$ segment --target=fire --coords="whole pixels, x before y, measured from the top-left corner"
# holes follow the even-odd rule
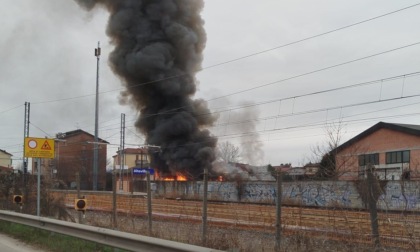
[[[180,181],[187,181],[187,179],[184,175],[180,174],[177,174],[176,177],[177,179],[175,180]]]
[[[162,178],[163,181],[187,181],[187,177],[179,173],[178,173],[174,176],[173,176]]]

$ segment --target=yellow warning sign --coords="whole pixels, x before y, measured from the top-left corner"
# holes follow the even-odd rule
[[[51,148],[47,140],[45,140],[45,141],[41,148],[43,150],[51,150]]]
[[[27,137],[26,139],[25,137],[24,153],[24,157],[39,158],[46,158],[53,159],[55,155],[54,150],[54,139],[39,138]]]

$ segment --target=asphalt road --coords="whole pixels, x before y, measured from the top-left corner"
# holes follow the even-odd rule
[[[6,235],[0,233],[0,251],[3,252],[43,252],[46,250],[42,250],[38,248],[33,247],[22,242],[16,239],[10,237]]]

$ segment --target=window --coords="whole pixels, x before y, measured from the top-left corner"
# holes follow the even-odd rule
[[[404,151],[388,152],[386,154],[386,162],[387,164],[402,163],[406,163],[410,162],[410,151],[408,150]]]
[[[365,166],[369,164],[369,163],[373,165],[378,165],[379,163],[379,153],[375,153],[373,154],[367,154],[359,155],[359,166]]]

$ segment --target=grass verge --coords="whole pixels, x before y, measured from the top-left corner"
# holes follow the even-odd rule
[[[0,221],[0,232],[6,234],[10,236],[18,239],[24,242],[38,247],[45,250],[50,251],[59,252],[63,251],[68,252],[88,252],[92,251],[99,252],[116,252],[114,251],[122,252],[126,252],[126,250],[117,249],[107,246],[88,241],[83,240],[76,238],[60,234],[23,225],[4,221]]]

